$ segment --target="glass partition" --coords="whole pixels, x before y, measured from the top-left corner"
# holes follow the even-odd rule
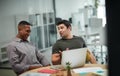
[[[31,23],[33,23],[33,25],[31,31],[30,37],[30,41],[33,42],[38,49],[44,49],[50,47],[54,44],[57,39],[57,33],[55,25],[55,21],[54,14],[53,12],[47,12],[49,13],[36,14],[38,15],[34,14],[36,15],[31,15],[30,18]],[[37,20],[32,20],[35,19]]]

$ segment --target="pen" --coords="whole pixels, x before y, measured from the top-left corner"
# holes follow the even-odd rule
[[[103,73],[105,71],[100,71],[102,70],[98,71],[96,72],[98,73]]]

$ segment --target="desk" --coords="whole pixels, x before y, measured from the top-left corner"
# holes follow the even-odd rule
[[[108,68],[107,65],[104,64],[85,64],[83,67],[80,68],[84,68],[84,67],[101,67],[102,69],[109,70],[107,69]],[[23,76],[23,74],[25,74],[25,73],[38,72],[38,70],[42,70],[42,69],[50,69],[50,66],[47,66],[47,67],[37,68],[37,69],[34,69],[26,72],[18,76]],[[63,75],[61,75],[61,76],[67,76],[67,74],[66,71],[64,70],[60,72],[62,73]],[[72,76],[82,76],[82,75],[72,72]],[[56,75],[57,73],[53,74],[51,76],[60,76],[60,75]],[[107,71],[104,76],[107,76]],[[90,75],[84,75],[84,76],[90,76]],[[93,76],[92,74],[91,76]],[[95,76],[95,75],[94,76]]]

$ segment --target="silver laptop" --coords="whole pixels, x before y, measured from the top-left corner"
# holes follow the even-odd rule
[[[87,48],[81,48],[77,49],[74,49],[66,51],[63,51],[62,53],[62,57],[61,64],[65,69],[66,65],[66,62],[70,62],[71,66],[71,68],[79,67],[84,65],[86,61],[86,58]]]

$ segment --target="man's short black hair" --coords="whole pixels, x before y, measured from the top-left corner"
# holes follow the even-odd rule
[[[67,28],[70,27],[71,27],[71,25],[69,21],[67,20],[62,20],[60,21],[56,24],[57,26],[61,24],[64,24]]]
[[[20,21],[18,25],[19,26],[23,25],[21,26],[26,25],[30,25],[31,27],[31,24],[29,22],[25,21]]]

